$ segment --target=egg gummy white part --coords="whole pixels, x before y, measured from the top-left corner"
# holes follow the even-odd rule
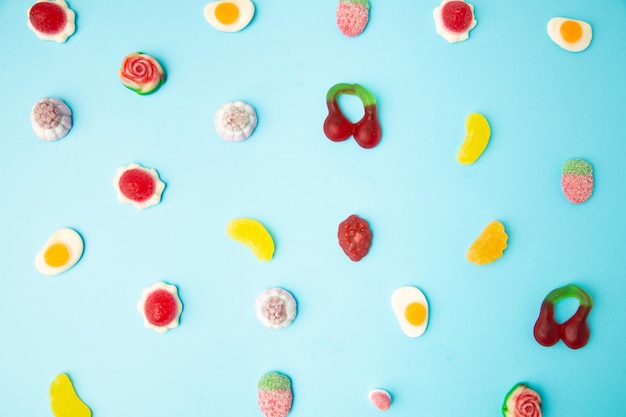
[[[217,30],[225,32],[237,32],[242,30],[249,24],[253,17],[255,12],[255,7],[251,0],[222,0],[207,3],[204,9],[204,15],[207,21]]]
[[[43,274],[49,276],[56,275],[68,270],[76,264],[82,256],[84,247],[83,241],[81,237],[75,230],[68,228],[64,228],[55,232],[48,240],[37,254],[35,258],[35,265],[38,271]]]
[[[401,329],[408,337],[415,338],[421,336],[425,331],[427,327],[429,316],[429,310],[428,303],[425,296],[422,291],[415,287],[409,286],[404,286],[397,289],[392,295],[391,302],[392,306],[400,325]]]
[[[555,17],[549,20],[547,27],[547,32],[551,40],[564,49],[571,52],[580,52],[586,49],[590,44],[592,37],[592,29],[590,24],[584,21],[560,17]]]

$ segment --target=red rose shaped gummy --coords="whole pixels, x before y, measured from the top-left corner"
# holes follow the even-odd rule
[[[539,316],[534,326],[533,333],[537,342],[543,346],[549,347],[561,340],[571,349],[578,349],[584,347],[587,343],[590,336],[590,331],[586,320],[593,306],[593,301],[590,295],[583,289],[573,284],[569,284],[563,287],[555,289],[548,294],[542,303]],[[580,302],[577,310],[572,317],[562,323],[558,323],[554,317],[555,304],[566,298],[575,298]]]
[[[62,138],[66,136],[72,127],[72,113],[68,106],[61,100],[57,98],[41,98],[33,107],[31,113],[31,123],[34,132],[39,139],[47,141],[54,141]]]
[[[542,417],[541,405],[542,401],[538,393],[523,383],[518,383],[506,394],[502,410],[504,417]]]
[[[562,169],[562,177],[561,182],[564,195],[571,203],[580,204],[588,200],[592,194],[594,186],[594,179],[592,165],[588,162],[581,159],[569,159],[564,165]]]
[[[119,77],[124,86],[133,91],[141,95],[146,95],[155,92],[165,81],[165,73],[160,63],[153,57],[147,54],[140,52],[136,52],[128,55],[123,59],[122,65],[118,72]]]
[[[63,373],[57,375],[55,379],[51,383],[49,391],[51,411],[55,417],[91,417],[91,411],[87,405],[79,398],[68,375]]]
[[[363,32],[369,20],[369,14],[370,4],[368,0],[339,0],[336,13],[336,18],[337,24],[341,32],[345,35],[351,37],[357,36]]]
[[[386,390],[380,389],[374,389],[369,392],[368,397],[371,403],[377,408],[382,411],[385,411],[389,409],[391,404],[392,399],[390,394]]]
[[[118,168],[114,181],[114,185],[117,191],[117,197],[120,202],[125,204],[130,203],[140,209],[144,209],[160,203],[161,197],[165,185],[160,179],[157,171],[151,168],[147,168],[135,163]]]
[[[470,30],[476,26],[477,22],[474,15],[474,6],[462,0],[443,0],[440,6],[436,7],[433,13],[437,33],[450,43],[454,43],[468,39]]]
[[[176,286],[162,282],[158,282],[143,290],[142,297],[137,306],[138,310],[144,317],[144,327],[151,328],[160,333],[164,333],[169,330],[177,327],[179,323],[179,319],[182,312],[182,304],[180,300]]]
[[[362,147],[367,149],[375,147],[381,141],[382,131],[377,115],[377,109],[376,100],[372,93],[358,84],[353,84],[339,83],[330,88],[327,94],[326,99],[328,110],[328,115],[324,122],[323,129],[326,136],[331,140],[336,142],[343,141],[353,136],[358,144]],[[343,113],[338,103],[337,98],[343,94],[357,95],[364,104],[364,116],[356,123],[352,123]]]
[[[255,304],[256,317],[265,327],[273,329],[279,329],[287,327],[291,325],[297,314],[297,305],[295,300],[291,293],[281,288],[271,288],[261,292],[257,298]]]
[[[75,31],[75,15],[74,11],[70,9],[64,0],[40,0],[30,7],[27,13],[28,17],[27,23],[30,29],[42,40],[51,40],[60,43],[65,42]]]
[[[293,400],[293,396],[290,379],[286,375],[273,371],[265,374],[261,377],[258,383],[258,403],[261,411],[265,417],[286,417],[290,412]]]
[[[372,234],[367,221],[356,215],[352,215],[340,223],[338,229],[338,237],[339,245],[347,256],[354,262],[360,261],[365,256],[366,256],[371,246]]]

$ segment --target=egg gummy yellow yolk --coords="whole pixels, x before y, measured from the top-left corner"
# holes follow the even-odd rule
[[[255,7],[251,0],[222,0],[220,1],[214,1],[207,3],[204,9],[204,15],[209,24],[219,31],[228,32],[237,32],[242,30],[249,24],[253,17],[255,11]]]
[[[395,290],[391,298],[391,304],[401,329],[403,333],[409,337],[414,338],[421,336],[426,330],[428,323],[429,310],[426,298],[422,291],[415,287],[411,286],[404,286]]]
[[[562,37],[566,42],[573,43],[578,41],[581,39],[583,31],[581,26],[578,22],[571,20],[567,20],[561,24],[559,31]]]
[[[549,36],[552,41],[565,50],[572,52],[580,52],[586,49],[590,44],[592,37],[592,29],[590,24],[585,21],[561,17],[555,17],[549,20],[547,27],[547,31]]]
[[[44,255],[44,259],[47,264],[52,267],[60,267],[67,264],[70,258],[70,253],[68,248],[65,244],[57,243],[52,245],[46,250]]]
[[[239,16],[239,9],[237,5],[229,2],[222,2],[216,6],[215,11],[215,16],[218,21],[223,24],[227,25],[232,24],[236,21]]]
[[[405,310],[405,317],[411,325],[416,326],[423,324],[426,318],[426,309],[424,305],[418,302],[415,302],[408,304]]]

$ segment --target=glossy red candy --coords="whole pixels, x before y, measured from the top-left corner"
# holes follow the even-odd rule
[[[324,132],[329,139],[336,142],[343,141],[353,136],[358,144],[362,147],[367,149],[375,147],[380,141],[382,136],[382,131],[377,115],[377,110],[376,101],[373,95],[366,89],[358,84],[350,84],[340,83],[332,87],[328,92],[326,98],[328,110],[328,115],[325,120],[323,128]],[[344,94],[357,95],[364,104],[364,116],[357,123],[352,123],[343,113],[337,101],[338,96]]]
[[[145,301],[144,310],[147,321],[151,324],[159,327],[168,325],[177,317],[178,313],[177,298],[170,292],[164,289],[157,289],[148,295]]]
[[[144,202],[153,196],[156,186],[154,178],[149,173],[144,170],[135,168],[126,171],[122,174],[119,183],[120,192],[126,197],[131,200],[139,202]]]
[[[65,27],[67,23],[67,16],[64,8],[52,2],[39,2],[32,6],[29,11],[29,18],[30,22],[35,29],[47,35],[52,35],[61,32]]]
[[[586,320],[593,306],[593,301],[589,294],[579,287],[573,284],[569,284],[563,287],[555,289],[548,294],[542,303],[540,313],[533,330],[535,339],[543,346],[551,346],[562,340],[570,349],[578,349],[584,347],[588,342],[590,335],[590,331]],[[564,298],[575,298],[580,302],[577,310],[572,317],[562,323],[558,323],[554,317],[554,313],[555,305]]]
[[[450,31],[456,33],[468,31],[472,23],[473,17],[473,12],[469,5],[463,1],[451,1],[442,6],[442,18],[444,26]]]
[[[356,215],[350,215],[347,219],[340,223],[338,230],[338,235],[339,245],[347,256],[354,262],[360,261],[368,252],[371,246],[372,234],[367,221]]]

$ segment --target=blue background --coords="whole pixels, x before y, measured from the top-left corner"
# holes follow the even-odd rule
[[[432,14],[439,1],[373,0],[368,27],[357,39],[343,36],[335,24],[336,1],[255,0],[256,15],[242,33],[218,33],[203,18],[204,1],[71,1],[77,16],[77,32],[64,44],[40,41],[26,26],[27,0],[0,1],[0,178],[0,277],[4,296],[0,308],[0,415],[50,416],[48,387],[58,373],[67,372],[94,416],[259,415],[255,383],[264,372],[276,370],[290,375],[294,389],[293,417],[328,415],[379,416],[366,397],[371,388],[389,389],[394,400],[388,416],[500,416],[504,395],[517,382],[526,381],[543,395],[545,416],[617,416],[626,406],[624,237],[626,233],[624,181],[626,86],[624,79],[624,2],[474,0],[478,24],[467,41],[451,45],[436,34]],[[334,144],[323,135],[326,91],[337,82],[360,82],[376,95],[383,131],[380,146],[363,150],[352,140]],[[574,352],[560,343],[548,349],[535,342],[531,331],[547,292],[571,282],[583,287],[594,297],[589,345]],[[167,185],[160,205],[141,211],[118,202],[112,183],[117,167],[133,162],[156,168]],[[184,305],[180,327],[163,335],[145,328],[136,307],[143,289],[160,279],[177,285]],[[85,238],[85,255],[73,269],[56,277],[42,276],[34,267],[34,255],[56,229],[73,226]],[[124,55],[139,50],[157,57],[167,71],[168,81],[152,96],[139,96],[122,86],[116,74]],[[401,285],[415,285],[424,291],[431,307],[429,327],[421,338],[411,339],[402,334],[390,305],[391,293]],[[67,137],[51,144],[36,139],[29,122],[30,108],[42,97],[61,97],[74,112],[74,126]],[[275,285],[290,290],[298,301],[298,316],[292,327],[276,332],[262,327],[253,314],[257,293]],[[255,106],[260,122],[253,136],[243,143],[227,143],[214,132],[213,115],[223,103],[240,99]],[[243,216],[256,218],[266,225],[276,241],[275,259],[265,264],[224,233],[228,220]],[[337,224],[353,212],[369,220],[374,234],[373,248],[360,263],[351,263],[336,243]],[[580,18],[592,24],[594,38],[588,50],[575,55],[559,48],[546,36],[546,23],[554,16]],[[560,170],[566,159],[584,157],[594,166],[596,185],[592,199],[576,207],[561,192]],[[509,248],[497,263],[480,267],[466,261],[465,252],[487,223],[502,220],[509,234]],[[465,119],[471,112],[482,112],[492,124],[492,142],[473,166],[462,166],[454,159],[465,134]],[[341,96],[342,109],[356,121],[363,112],[356,97]],[[563,321],[577,304],[563,301],[556,312]]]

